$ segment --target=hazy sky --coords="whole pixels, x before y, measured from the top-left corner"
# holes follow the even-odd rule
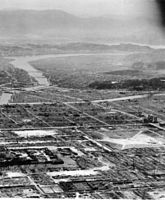
[[[154,0],[0,0],[0,9],[36,9],[40,10],[45,9],[60,9],[69,12],[73,14],[84,16],[93,16],[104,15],[119,14],[131,16],[134,15],[144,15],[153,13],[155,8],[154,7]]]

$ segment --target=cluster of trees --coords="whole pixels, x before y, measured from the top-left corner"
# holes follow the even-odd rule
[[[115,83],[111,81],[105,81],[101,82],[97,81],[90,84],[89,87],[93,89],[120,89],[137,90],[164,90],[165,88],[165,78],[163,77],[159,77],[161,78],[144,79],[131,79],[118,82]]]

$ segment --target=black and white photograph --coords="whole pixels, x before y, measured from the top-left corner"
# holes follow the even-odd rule
[[[134,200],[165,200],[165,0],[0,0],[0,199],[9,198],[15,199],[19,198],[62,199],[111,199]]]

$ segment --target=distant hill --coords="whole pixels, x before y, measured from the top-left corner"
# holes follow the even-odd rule
[[[2,33],[6,33],[11,34],[13,33],[17,34],[38,32],[42,30],[44,32],[45,32],[49,30],[55,30],[60,28],[63,29],[67,29],[67,27],[72,27],[72,28],[76,25],[80,23],[81,19],[78,18],[65,12],[56,10],[48,11],[23,10],[16,10],[12,11],[0,11],[0,32]]]
[[[77,51],[82,50],[95,51],[99,50],[100,51],[131,51],[131,52],[133,51],[137,52],[142,51],[147,51],[154,50],[151,47],[133,44],[127,43],[123,43],[112,45],[99,44],[91,43],[67,43],[69,44],[61,45],[56,46],[56,48],[64,51]]]
[[[157,26],[155,19],[149,17],[147,18],[141,17],[126,19],[116,16],[95,17],[91,18],[84,18],[78,17],[60,10],[45,10],[41,11],[31,10],[0,10],[0,33],[1,37],[20,37],[39,38],[43,39],[50,38],[56,38],[60,37],[64,39],[78,40],[83,38],[85,42],[89,38],[94,40],[103,39],[113,39],[117,38],[126,39],[131,39],[135,41],[142,40],[151,40],[157,38],[157,34],[155,30]]]
[[[93,43],[79,42],[71,43],[67,42],[69,43],[59,44],[36,44],[30,43],[16,44],[0,44],[0,56],[8,55],[9,56],[13,56],[34,55],[54,54],[61,53],[68,53],[72,54],[73,53],[78,54],[78,53],[82,54],[87,53],[101,53],[112,54],[111,57],[114,54],[118,53],[118,61],[119,63],[120,54],[122,55],[125,51],[124,63],[127,63],[127,61],[133,61],[130,63],[138,62],[138,58],[139,58],[143,57],[144,53],[148,58],[156,51],[150,47],[146,46],[131,44],[127,44],[122,43],[114,45],[102,44]],[[163,50],[157,50],[155,50],[159,52]],[[164,51],[163,51],[162,56],[164,56]]]

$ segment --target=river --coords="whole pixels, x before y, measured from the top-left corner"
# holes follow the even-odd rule
[[[34,68],[30,63],[32,61],[49,58],[52,57],[56,58],[65,57],[85,56],[90,56],[107,55],[119,56],[122,55],[129,55],[137,53],[135,52],[116,52],[112,53],[84,53],[72,54],[74,53],[67,54],[63,54],[45,55],[30,56],[18,57],[12,57],[13,61],[10,62],[14,67],[22,69],[28,72],[30,76],[34,77],[40,86],[48,86],[50,85],[46,77],[44,77],[42,72]],[[154,45],[135,43],[127,43],[129,44],[143,46],[147,46],[154,49],[164,49],[165,47],[164,45]],[[123,43],[119,43],[118,45],[121,44],[125,44]]]
[[[129,52],[123,53],[118,53],[114,52],[116,53],[90,53],[72,54],[62,54],[44,55],[31,56],[17,57],[8,57],[12,59],[13,59],[10,63],[16,68],[22,69],[28,72],[30,76],[34,77],[40,86],[49,86],[49,83],[46,77],[44,77],[42,72],[41,71],[36,69],[31,65],[30,66],[30,62],[37,60],[49,58],[53,58],[68,57],[85,56],[90,56],[107,55],[112,55],[116,56],[123,55],[127,55],[134,54]]]
[[[99,54],[95,53],[87,54],[64,54],[46,55],[29,56],[19,57],[9,57],[13,60],[10,62],[15,68],[19,68],[24,70],[28,72],[30,76],[34,77],[38,82],[39,86],[36,87],[36,86],[30,88],[26,88],[28,92],[29,91],[39,88],[45,87],[49,87],[50,85],[46,77],[43,76],[42,71],[36,69],[29,63],[32,61],[49,58],[71,57],[80,56],[88,56],[107,55],[112,55],[116,56],[121,55],[126,55],[135,54],[133,53],[128,52],[126,53],[105,53]],[[11,98],[12,94],[4,92],[0,98],[0,105],[5,104],[7,104]],[[124,97],[123,99],[119,99],[120,100],[125,100],[129,98],[131,99],[142,98],[146,97],[148,95],[144,94],[146,95],[139,95],[131,97]],[[112,99],[114,100],[104,100],[107,101],[116,101],[117,99]]]
[[[28,91],[29,91],[44,87],[49,87],[50,85],[46,77],[44,77],[42,71],[36,69],[29,63],[32,61],[49,58],[55,58],[66,57],[85,56],[89,56],[108,55],[112,55],[116,56],[121,55],[128,55],[133,53],[130,53],[92,53],[84,53],[80,54],[60,54],[46,55],[28,56],[12,57],[8,57],[8,58],[13,60],[9,62],[16,68],[22,69],[28,72],[29,75],[34,78],[38,82],[39,86],[36,87],[36,86],[28,88],[24,88]],[[0,97],[0,105],[6,104],[10,101],[12,94],[5,92],[4,91]]]
[[[43,76],[42,72],[36,69],[29,64],[30,61],[33,61],[40,58],[41,57],[35,57],[34,59],[34,55],[33,57],[15,57],[13,61],[9,62],[16,68],[22,69],[26,71],[27,71],[30,76],[35,78],[35,79],[38,83],[39,85],[48,86],[49,86],[49,83],[46,77]]]
[[[62,54],[40,55],[32,56],[10,57],[8,57],[13,59],[14,60],[10,62],[14,67],[22,69],[28,72],[30,76],[34,77],[40,86],[46,86],[48,87],[50,85],[46,77],[44,77],[42,72],[34,68],[30,63],[32,61],[49,58],[53,57],[55,58],[66,57],[85,56],[90,56],[107,55],[111,55],[115,56],[128,55],[134,54],[137,52],[115,52],[113,53],[78,53]],[[146,46],[155,49],[165,49],[165,46],[163,45],[158,45],[144,44],[129,42],[131,43],[124,43],[120,42],[122,43],[117,43],[109,44],[107,45],[112,45],[129,44],[141,46]]]

